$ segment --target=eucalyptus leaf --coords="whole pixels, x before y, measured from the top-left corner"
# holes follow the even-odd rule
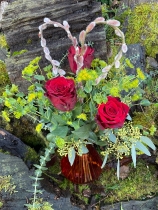
[[[149,151],[145,146],[146,145],[142,144],[139,140],[136,144],[136,149],[138,149],[144,153],[149,156],[151,156],[150,152]]]
[[[142,99],[144,100],[140,101],[140,105],[147,106],[149,106],[151,104],[149,100],[147,99]]]
[[[75,159],[76,153],[74,148],[72,147],[71,146],[68,150],[68,159],[70,163],[71,167],[73,164]]]
[[[132,119],[130,115],[128,113],[126,119],[130,121],[132,121]]]
[[[117,177],[119,181],[120,169],[120,160],[118,158],[117,169]]]
[[[108,154],[106,154],[104,158],[104,160],[101,167],[102,169],[104,167],[106,163],[108,158]]]
[[[140,139],[140,140],[154,150],[156,149],[155,145],[153,143],[150,138],[149,138],[145,136],[141,136]]]
[[[134,166],[135,168],[136,166],[136,152],[134,144],[132,144],[131,151],[132,158]]]
[[[81,144],[79,148],[79,149],[81,152],[81,154],[87,154],[89,151],[85,145],[83,144]]]
[[[111,142],[116,143],[116,137],[111,131],[109,135],[110,136],[108,136]]]

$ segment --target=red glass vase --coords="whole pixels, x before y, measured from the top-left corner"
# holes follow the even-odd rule
[[[61,169],[62,173],[65,177],[71,181],[76,184],[82,184],[90,182],[96,179],[100,176],[102,169],[101,170],[102,160],[101,158],[95,149],[92,145],[87,145],[87,149],[90,151],[86,154],[82,154],[84,155],[80,156],[76,154],[75,160],[72,166],[70,164],[68,159],[68,155],[63,157],[61,160]]]

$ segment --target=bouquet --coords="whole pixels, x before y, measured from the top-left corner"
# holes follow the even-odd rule
[[[30,117],[37,122],[36,131],[40,133],[42,129],[47,131],[46,142],[47,147],[44,155],[40,157],[40,165],[35,165],[37,169],[33,178],[35,181],[35,192],[37,192],[37,182],[42,173],[42,170],[46,170],[46,162],[50,160],[53,153],[56,152],[61,156],[61,170],[63,175],[68,179],[77,184],[86,183],[98,178],[107,161],[111,156],[116,158],[117,164],[117,177],[119,177],[120,160],[125,156],[132,156],[133,165],[136,166],[136,155],[142,153],[150,155],[149,147],[155,150],[155,146],[149,137],[143,135],[144,126],[132,124],[131,109],[135,104],[148,105],[150,104],[148,100],[143,97],[142,84],[146,77],[143,71],[139,68],[135,69],[135,74],[128,75],[124,68],[127,64],[134,72],[134,67],[129,59],[124,59],[122,66],[120,62],[123,55],[127,50],[124,33],[119,28],[120,22],[112,19],[106,20],[102,17],[98,17],[86,27],[87,28],[79,33],[79,44],[76,38],[71,35],[69,23],[63,20],[63,24],[53,21],[46,17],[43,24],[39,26],[39,35],[41,43],[46,59],[52,64],[41,69],[39,65],[40,57],[34,58],[22,72],[23,78],[30,82],[27,95],[19,91],[17,86],[13,84],[11,88],[7,86],[0,101],[7,107],[2,112],[2,116],[8,121],[10,120],[9,115],[12,114],[18,119],[25,115]],[[105,24],[113,28],[120,41],[120,48],[112,63],[108,64],[104,61],[94,57],[94,48],[85,43],[86,35],[98,24]],[[67,57],[69,62],[70,71],[66,72],[62,67],[62,63],[52,59],[43,34],[48,25],[52,25],[64,29],[72,42],[72,46],[68,49]],[[36,198],[34,192],[34,202]]]

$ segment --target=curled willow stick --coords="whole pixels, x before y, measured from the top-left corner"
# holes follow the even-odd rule
[[[96,84],[97,84],[103,79],[106,77],[110,69],[115,65],[116,68],[119,68],[120,64],[120,60],[122,56],[122,54],[127,52],[127,46],[125,42],[125,38],[124,33],[117,27],[121,25],[119,21],[110,19],[106,21],[103,17],[99,17],[92,21],[86,28],[86,30],[82,30],[79,35],[79,41],[81,44],[81,49],[79,49],[78,44],[76,37],[73,37],[69,29],[70,27],[67,21],[63,21],[63,25],[57,22],[53,21],[52,21],[48,18],[44,18],[45,23],[39,26],[39,36],[41,39],[41,45],[43,48],[45,55],[46,59],[50,61],[53,67],[53,71],[54,75],[64,75],[65,71],[59,68],[60,64],[58,61],[52,59],[49,49],[46,46],[46,41],[43,36],[43,30],[45,30],[46,29],[48,25],[54,25],[54,27],[59,27],[65,30],[75,49],[75,52],[74,59],[77,65],[77,69],[76,74],[80,71],[83,65],[83,61],[84,61],[83,57],[87,49],[87,44],[85,44],[86,35],[93,30],[96,25],[99,24],[105,24],[110,26],[115,30],[115,34],[120,37],[121,37],[122,41],[122,44],[120,49],[114,60],[111,64],[107,66],[102,69],[102,73],[96,80]]]

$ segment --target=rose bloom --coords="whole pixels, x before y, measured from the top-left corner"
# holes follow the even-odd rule
[[[100,128],[100,129],[115,128],[120,128],[122,127],[124,123],[126,118],[129,111],[129,107],[125,104],[121,102],[119,98],[117,97],[108,96],[108,101],[104,104],[103,102],[100,106],[99,104],[98,111],[96,117],[96,121]]]
[[[69,111],[73,109],[77,101],[77,97],[74,80],[72,79],[68,79],[64,77],[58,77],[51,79],[46,82],[45,87],[46,91],[45,95],[49,98],[51,102],[54,106],[56,108],[59,110],[64,111]]]
[[[90,68],[92,60],[94,59],[94,49],[89,46],[88,46],[86,51],[84,55],[83,56],[83,64],[82,69],[85,68]],[[74,61],[75,52],[76,54],[74,46],[71,46],[68,51],[68,58],[70,67],[72,72],[75,73],[76,73],[77,69],[77,64],[75,60]],[[79,48],[79,52],[81,50],[80,46]]]

